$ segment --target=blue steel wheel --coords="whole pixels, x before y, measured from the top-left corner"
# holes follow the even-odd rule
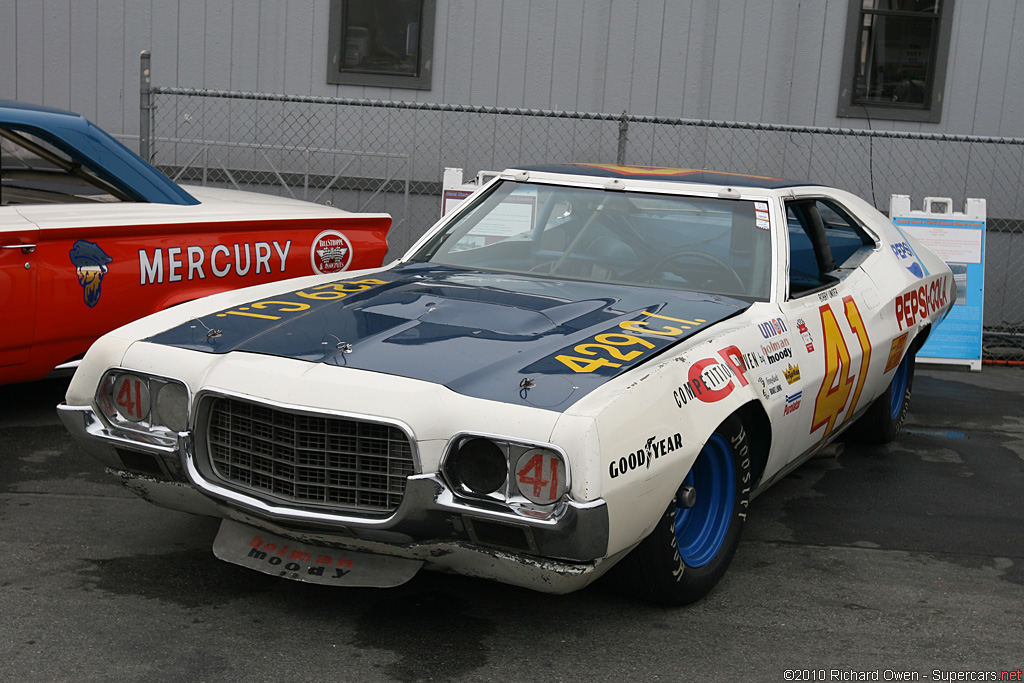
[[[889,389],[890,411],[890,420],[899,420],[909,400],[908,386],[912,375],[912,369],[911,369],[913,354],[907,354],[898,367],[892,381]]]
[[[730,526],[736,493],[735,486],[735,467],[732,448],[724,436],[716,431],[705,445],[684,481],[683,486],[692,486],[696,494],[696,501],[691,508],[676,508],[674,528],[677,548],[681,559],[688,567],[702,567],[711,562],[722,546]]]
[[[913,348],[906,354],[894,372],[889,386],[875,401],[858,421],[849,430],[850,437],[856,441],[872,444],[885,444],[896,438],[908,414],[915,366],[915,354]]]
[[[751,477],[748,433],[740,420],[733,415],[720,425],[710,437],[682,482],[679,494],[669,505],[653,532],[611,570],[608,578],[625,592],[663,605],[685,605],[700,599],[713,589],[728,567],[738,545],[749,502]],[[685,487],[692,487],[695,494],[690,507],[682,507],[676,503],[686,498],[682,493]]]

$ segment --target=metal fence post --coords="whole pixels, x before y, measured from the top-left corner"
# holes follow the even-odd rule
[[[618,135],[618,142],[616,163],[624,166],[625,162],[627,148],[628,128],[627,111],[624,110],[619,120]]]
[[[151,112],[152,108],[151,95],[151,88],[150,53],[147,49],[140,52],[140,119],[139,154],[147,163],[151,161],[150,151],[151,135]]]

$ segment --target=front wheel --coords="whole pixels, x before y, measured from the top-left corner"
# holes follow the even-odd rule
[[[751,478],[748,435],[741,421],[731,416],[710,437],[683,482],[677,495],[652,533],[613,569],[612,578],[626,591],[644,599],[667,605],[682,605],[692,603],[707,594],[724,574],[737,548],[749,501]]]
[[[913,351],[908,351],[896,370],[889,386],[883,394],[877,398],[864,414],[851,428],[851,434],[856,441],[874,444],[885,444],[896,438],[908,414],[915,366],[915,356]]]

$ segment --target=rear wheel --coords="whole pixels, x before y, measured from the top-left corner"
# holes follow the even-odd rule
[[[906,418],[909,408],[915,365],[915,353],[909,350],[895,371],[888,389],[880,396],[875,401],[860,419],[851,428],[851,435],[858,441],[875,444],[884,444],[896,438]]]
[[[645,599],[668,605],[682,605],[692,603],[708,593],[725,572],[736,550],[749,501],[751,479],[748,436],[739,418],[730,417],[710,437],[685,478],[676,496],[652,533],[613,569],[613,577],[624,590]]]

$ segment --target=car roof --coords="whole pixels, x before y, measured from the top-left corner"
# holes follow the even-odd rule
[[[8,100],[0,100],[0,128],[32,134],[60,150],[135,201],[169,204],[192,205],[200,202],[117,140],[79,114],[44,106]]]
[[[811,185],[813,183],[799,182],[773,177],[715,171],[703,169],[692,169],[606,164],[573,163],[516,167],[522,170],[546,173],[590,176],[594,177],[645,180],[722,186],[773,189]]]

